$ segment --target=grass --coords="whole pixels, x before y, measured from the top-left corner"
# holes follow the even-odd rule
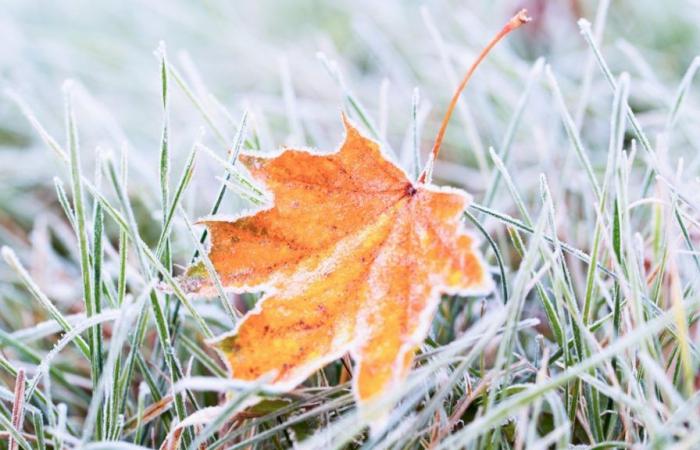
[[[369,434],[373,411],[358,412],[338,360],[288,394],[269,394],[262,383],[244,384],[229,379],[220,360],[203,341],[230,330],[258,297],[253,294],[191,302],[177,282],[183,268],[198,257],[212,271],[203,251],[206,237],[191,221],[209,214],[229,214],[258,204],[262,195],[235,166],[240,149],[267,151],[284,144],[334,149],[340,137],[339,110],[347,112],[414,176],[420,173],[457,77],[489,37],[517,8],[506,2],[434,2],[424,8],[411,2],[309,2],[261,2],[257,5],[175,2],[168,5],[115,3],[73,14],[74,1],[39,8],[27,2],[9,2],[2,24],[9,37],[0,65],[5,102],[0,107],[0,240],[4,262],[0,267],[0,448],[139,449],[179,442],[179,448],[515,448],[697,448],[700,444],[699,280],[697,174],[699,100],[696,84],[699,10],[689,2],[552,2],[530,11],[536,20],[514,34],[488,58],[461,99],[432,174],[437,183],[464,187],[475,197],[464,218],[479,233],[498,288],[487,298],[444,298],[409,379],[386,400],[397,405],[385,428]]]

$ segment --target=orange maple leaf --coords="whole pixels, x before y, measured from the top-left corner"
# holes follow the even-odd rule
[[[209,257],[224,287],[237,292],[266,291],[253,310],[247,313],[233,331],[214,341],[234,378],[249,381],[274,373],[270,387],[283,391],[293,389],[321,367],[349,352],[356,364],[352,388],[360,404],[376,398],[406,378],[416,350],[425,339],[442,293],[465,296],[487,294],[493,286],[472,236],[464,228],[460,216],[471,200],[465,191],[431,185],[425,171],[414,184],[403,170],[384,157],[377,143],[365,137],[343,115],[346,137],[338,152],[320,155],[307,150],[286,149],[273,155],[244,155],[239,159],[252,175],[272,194],[273,200],[263,209],[229,220],[210,218],[202,221],[212,234]],[[190,291],[202,294],[216,294],[211,281],[205,278],[190,278],[187,283]],[[435,158],[450,113],[456,101],[454,97],[432,153]],[[524,20],[524,12],[517,23],[511,20],[513,29]],[[503,29],[487,49],[505,34]]]
[[[411,182],[404,172],[382,155],[378,144],[364,137],[345,119],[346,139],[338,152],[322,156],[305,150],[285,150],[275,156],[241,156],[241,163],[274,194],[274,206],[232,221],[203,220],[211,234],[210,258],[224,287],[239,291],[267,291],[256,307],[243,318],[232,333],[219,339],[215,345],[223,354],[234,379],[252,380],[276,370],[273,386],[283,391],[294,388],[319,368],[349,352],[357,364],[354,389],[360,400],[370,399],[406,377],[416,349],[425,338],[441,293],[464,295],[484,294],[491,289],[491,280],[474,244],[474,239],[462,228],[461,215],[470,200],[464,191]],[[203,293],[213,293],[211,283],[206,281],[195,289]]]

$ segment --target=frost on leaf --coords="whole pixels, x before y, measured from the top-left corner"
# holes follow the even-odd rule
[[[326,364],[349,352],[356,363],[353,389],[360,403],[373,399],[399,383],[408,375],[415,351],[425,337],[442,293],[471,295],[487,293],[493,286],[471,235],[462,228],[461,214],[469,202],[469,196],[461,190],[412,183],[403,171],[383,156],[377,143],[365,138],[345,119],[346,138],[338,152],[324,155],[289,149],[270,157],[244,156],[240,159],[254,177],[274,196],[267,208],[229,222],[212,217],[203,221],[211,233],[210,258],[225,288],[239,292],[264,290],[266,294],[232,332],[219,338],[215,343],[235,379],[252,380],[271,372],[275,373],[273,388],[289,391]],[[215,295],[211,281],[195,270],[194,294]]]

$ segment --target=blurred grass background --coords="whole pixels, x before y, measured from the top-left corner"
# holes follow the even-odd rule
[[[62,135],[62,98],[58,91],[65,78],[77,79],[85,89],[86,100],[77,106],[86,161],[96,147],[118,148],[127,140],[133,148],[131,160],[139,177],[130,184],[136,190],[141,183],[155,187],[144,168],[157,161],[161,116],[157,62],[153,52],[161,39],[166,42],[171,58],[205,100],[220,126],[231,134],[231,122],[219,112],[218,101],[237,119],[244,108],[252,109],[265,148],[297,144],[328,148],[336,145],[340,127],[336,112],[342,107],[342,91],[316,56],[319,51],[339,65],[345,82],[381,124],[392,147],[401,149],[409,123],[413,87],[419,87],[427,121],[423,134],[426,148],[455,83],[446,73],[437,43],[421,9],[426,8],[433,26],[439,29],[452,72],[459,75],[493,30],[520,7],[528,7],[535,20],[494,55],[478,73],[463,104],[469,105],[474,131],[461,133],[452,126],[443,158],[464,167],[474,166],[474,152],[499,143],[511,106],[518,97],[528,65],[538,57],[545,57],[559,78],[568,101],[575,105],[588,51],[575,23],[578,16],[594,19],[596,3],[576,0],[515,2],[321,1],[199,2],[111,2],[95,5],[91,2],[70,1],[50,4],[3,0],[0,18],[3,40],[0,74],[3,85],[16,91],[37,110],[50,132]],[[613,1],[602,42],[613,72],[630,71],[635,78],[631,102],[645,113],[647,123],[659,118],[654,112],[668,107],[665,102],[698,49],[698,5],[690,1],[674,0],[666,2]],[[42,202],[40,187],[50,185],[56,168],[33,132],[11,102],[3,101],[0,111],[1,178],[3,182],[2,209],[27,231]],[[171,104],[174,151],[184,154],[205,123],[181,92],[175,92]],[[520,131],[529,134],[540,124],[536,119],[553,112],[541,95],[534,95]],[[604,123],[586,121],[584,136],[596,147],[604,141]],[[468,179],[472,173],[450,166],[446,174],[453,183],[465,183],[475,191],[482,182]],[[602,113],[609,104],[605,95],[591,95],[589,114]],[[293,88],[297,123],[289,123],[285,84]],[[518,144],[517,159],[538,154],[531,141]],[[594,90],[606,81],[594,70]],[[383,94],[385,111],[379,111]]]
[[[535,20],[499,49],[477,74],[463,103],[469,108],[473,130],[461,131],[464,121],[451,127],[443,158],[459,166],[445,166],[443,176],[474,191],[485,184],[464,168],[475,167],[474,154],[499,144],[513,104],[518,98],[529,65],[540,55],[553,67],[568,101],[575,106],[589,51],[576,26],[578,16],[593,20],[597,3],[577,0],[468,2],[452,1],[337,1],[184,2],[107,2],[98,6],[91,2],[71,1],[50,4],[3,0],[0,18],[3,40],[0,74],[3,85],[19,93],[40,115],[40,119],[54,135],[62,135],[62,97],[58,91],[66,78],[76,79],[84,88],[78,108],[86,165],[95,148],[117,148],[128,141],[135,178],[130,186],[156,188],[146,168],[157,161],[161,119],[158,68],[154,52],[161,40],[166,43],[171,59],[195,88],[220,127],[232,135],[232,121],[217,103],[237,119],[244,108],[251,110],[265,149],[294,144],[334,148],[340,128],[338,114],[343,104],[343,93],[317,56],[319,50],[338,66],[346,85],[362,101],[394,149],[402,149],[411,119],[411,100],[414,87],[420,88],[426,124],[423,128],[423,150],[430,143],[455,82],[447,73],[432,26],[438,29],[453,74],[460,74],[491,33],[520,7],[528,7]],[[614,1],[609,11],[602,44],[613,72],[628,71],[635,77],[631,101],[649,125],[658,125],[669,97],[698,49],[700,8],[695,2],[676,0],[665,2]],[[56,168],[39,140],[11,102],[3,101],[0,111],[2,209],[27,231],[41,204],[41,187],[51,187]],[[171,104],[174,152],[183,156],[205,123],[183,94],[175,89]],[[543,116],[556,114],[542,95],[534,95],[520,128],[521,136],[536,132]],[[594,153],[607,140],[605,122],[584,120],[584,134]],[[536,165],[537,143],[516,141],[515,157]],[[609,102],[606,95],[590,95],[588,115],[604,114]],[[285,84],[293,91],[294,123],[290,123]],[[606,87],[597,69],[593,68],[593,92]],[[198,189],[207,183],[197,176]]]
[[[158,174],[163,116],[158,58],[154,52],[163,40],[171,64],[191,88],[200,108],[171,78],[170,115],[172,173],[178,175],[194,142],[201,142],[223,157],[229,149],[241,115],[248,110],[251,145],[267,151],[286,144],[335,149],[341,136],[340,110],[349,108],[348,93],[363,104],[376,135],[407,169],[412,162],[412,104],[417,87],[420,99],[416,115],[424,161],[449,98],[461,74],[492,34],[517,10],[526,6],[534,20],[498,47],[477,72],[450,127],[434,176],[442,183],[466,188],[480,203],[495,172],[487,149],[499,149],[538,57],[550,65],[597,174],[602,177],[607,165],[612,93],[576,23],[581,16],[595,23],[601,49],[614,75],[627,71],[631,78],[629,103],[655,147],[666,126],[678,84],[700,49],[700,4],[689,0],[612,0],[608,9],[596,1],[571,0],[487,1],[258,1],[254,2],[184,1],[45,2],[0,0],[0,86],[22,98],[59,143],[65,134],[61,86],[68,77],[76,81],[75,108],[79,126],[83,172],[90,179],[97,170],[99,153],[119,155],[126,146],[129,156],[129,194],[144,241],[152,245],[158,240],[162,215]],[[0,99],[0,244],[14,248],[36,282],[64,313],[73,314],[83,310],[77,240],[56,199],[53,177],[68,180],[68,172],[37,135],[9,96]],[[562,240],[590,253],[596,217],[585,174],[577,164],[547,77],[537,75],[513,138],[508,168],[527,206],[540,205],[540,173],[546,175],[556,206]],[[663,163],[673,167],[682,156],[686,170],[677,182],[692,199],[697,191],[700,106],[697,89],[690,87],[674,131],[662,137]],[[0,328],[9,334],[35,325],[47,317],[26,304],[31,302],[8,265],[0,265]],[[202,153],[182,203],[191,219],[207,213],[221,183],[222,167]],[[521,257],[509,246],[502,222],[482,216],[486,231],[497,236],[509,270],[515,275]],[[186,265],[193,246],[183,223],[177,221],[172,241],[175,264]],[[490,206],[494,210],[520,217],[518,205],[502,188]],[[586,267],[572,261],[571,277],[579,295],[585,287]],[[651,240],[650,215],[645,213],[633,220],[634,231]],[[459,311],[450,311],[442,323],[452,337]],[[224,203],[223,212],[235,211],[245,203],[231,194]],[[632,179],[636,189],[641,185],[645,166],[639,157]],[[77,385],[89,387],[89,376],[82,366],[74,374]],[[117,248],[118,227],[107,222],[107,235]],[[51,338],[30,342],[43,353],[51,348]],[[680,265],[683,276],[694,277],[688,257]],[[543,318],[536,301],[528,300],[530,315]],[[116,260],[107,259],[107,271],[115,271]],[[7,360],[23,359],[3,348]],[[625,147],[629,147],[633,134],[628,130]],[[6,386],[11,390],[13,381],[4,374]]]

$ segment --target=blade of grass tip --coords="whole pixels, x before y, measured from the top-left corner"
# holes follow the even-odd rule
[[[524,202],[510,175],[505,165],[498,155],[497,155],[491,146],[489,149],[489,154],[496,168],[501,175],[514,201],[516,206],[521,214],[525,223],[529,226],[532,226],[532,222],[530,214],[528,212]]]
[[[0,251],[4,259],[11,268],[17,273],[27,289],[32,295],[46,311],[52,319],[56,321],[65,332],[70,332],[73,328],[61,313],[33,280],[27,271],[18,259],[14,251],[8,247],[3,246]],[[76,344],[82,353],[89,359],[90,353],[88,344],[80,336],[76,340]]]
[[[66,162],[69,160],[68,155],[57,142],[46,130],[41,124],[32,110],[27,104],[15,91],[7,89],[4,94],[9,97],[18,107],[23,115],[37,132],[46,145],[57,154],[60,159]]]
[[[144,383],[149,389],[150,394],[154,402],[160,402],[164,397],[158,387],[158,384],[149,369],[148,364],[141,353],[137,353],[136,360],[137,365],[143,376]],[[167,371],[167,366],[165,370]]]
[[[143,425],[143,421],[145,406],[145,402],[148,388],[147,388],[146,384],[142,382],[139,386],[138,393],[136,415],[137,419],[135,435],[134,442],[140,442],[142,437]]]
[[[170,180],[170,153],[169,144],[170,138],[169,131],[168,65],[166,53],[165,43],[161,41],[156,52],[160,61],[161,91],[161,96],[163,112],[163,119],[160,150],[159,167],[161,195],[162,227],[158,244],[156,248],[156,256],[160,259],[166,269],[172,271],[172,256],[170,236],[170,225],[169,221],[173,216],[168,217],[170,202],[169,184]],[[168,315],[170,311],[171,296],[168,293],[164,293],[164,309]],[[195,149],[193,148],[191,156],[192,158],[189,162],[193,162]],[[185,175],[187,184],[192,173]],[[185,168],[186,174],[190,165],[186,164]],[[171,213],[175,208],[171,208]],[[152,355],[157,358],[156,354]]]
[[[533,88],[539,80],[544,66],[544,58],[538,58],[531,70],[528,76],[525,87],[522,92],[519,98],[515,109],[508,124],[502,141],[499,147],[498,154],[499,158],[505,163],[508,161],[514,138],[519,126],[526,106],[530,97]],[[497,171],[492,177],[488,187],[484,196],[483,204],[489,208],[495,198],[501,178],[501,172]]]
[[[170,139],[169,118],[168,72],[168,65],[166,53],[165,43],[161,41],[156,52],[160,59],[161,97],[163,112],[163,120],[160,145],[159,172],[159,177],[161,193],[162,229],[161,235],[169,235],[165,231],[168,218],[168,210],[170,203],[169,181],[170,177],[170,152],[169,143]],[[166,269],[172,269],[172,261],[170,241],[169,237],[165,239],[165,246],[162,256],[162,261]],[[166,305],[170,302],[166,294]],[[160,252],[156,253],[160,257]]]
[[[239,321],[242,315],[239,311],[238,312],[229,300],[225,292],[218,275],[211,261],[205,251],[201,243],[197,239],[196,235],[189,218],[184,210],[180,206],[179,211],[186,226],[190,233],[197,251],[200,252],[200,257],[205,266],[211,280],[213,280],[215,288],[218,294],[224,310],[230,318],[232,323],[235,324]]]
[[[117,417],[116,422],[113,433],[110,435],[108,440],[113,441],[118,441],[123,431],[125,424],[125,418],[123,414],[119,414]]]
[[[695,249],[691,236],[687,227],[681,215],[678,200],[673,205],[673,210],[674,216],[678,225],[680,229],[685,243],[688,249],[689,250],[695,266],[700,276],[700,257]]]
[[[64,448],[63,444],[66,436],[67,409],[67,405],[64,403],[60,403],[58,406],[58,412],[57,419],[53,433],[54,437],[54,448],[60,449]]]
[[[697,72],[700,67],[700,56],[696,56],[692,61],[689,67],[684,75],[680,84],[679,85],[671,105],[671,109],[667,118],[665,129],[666,133],[670,133],[676,123],[682,105],[688,91]]]
[[[574,116],[574,122],[578,131],[580,131],[583,123],[588,105],[590,101],[593,78],[593,72],[595,61],[593,53],[589,53],[587,56],[582,78],[579,101]],[[610,0],[601,0],[598,4],[594,21],[594,38],[597,43],[601,42],[605,26],[607,15],[609,8]]]
[[[414,180],[417,180],[420,174],[421,170],[420,136],[420,131],[418,121],[418,111],[420,103],[420,91],[418,87],[415,87],[413,91],[412,100],[411,120],[412,140],[412,150],[413,159],[412,163],[413,175]]]
[[[13,347],[21,357],[26,359],[33,364],[39,364],[42,358],[37,352],[14,339],[0,328],[0,343],[5,347]],[[51,377],[57,380],[60,385],[65,388],[80,401],[75,402],[81,406],[87,404],[88,398],[82,389],[74,384],[68,381],[62,372],[51,366],[50,371]],[[49,412],[53,411],[53,404],[51,401],[49,388],[47,386],[45,393],[38,391],[28,394],[27,399],[35,395],[37,401],[45,405],[45,410]],[[1,365],[11,376],[16,377],[18,371],[12,366],[3,362]],[[0,361],[4,361],[4,358],[0,358]]]
[[[254,181],[250,180],[239,171],[236,167],[220,157],[211,149],[200,143],[199,148],[204,151],[226,170],[226,175],[229,176],[227,180],[226,177],[221,177],[224,183],[228,183],[234,186],[237,191],[248,191],[247,198],[261,198],[257,201],[264,203],[266,198],[268,197],[262,189],[258,187]],[[232,176],[239,185],[240,186],[235,186],[231,178]]]
[[[26,395],[29,397],[33,394],[42,378],[48,378],[49,367],[52,361],[58,354],[63,349],[79,336],[79,334],[91,328],[100,323],[116,319],[119,316],[115,310],[109,310],[98,315],[94,315],[82,321],[71,331],[63,335],[53,348],[42,358],[36,370],[36,373],[29,384]]]
[[[14,399],[12,409],[12,426],[21,433],[24,417],[25,387],[25,373],[24,369],[19,369],[15,380]],[[8,450],[17,450],[18,443],[11,433],[8,445]]]
[[[592,34],[590,22],[585,19],[579,19],[578,25],[584,38],[593,51],[597,62],[608,83],[614,91],[617,85],[616,81],[605,60]],[[626,105],[626,114],[635,134],[646,151],[653,155],[654,150],[629,105]]]
[[[247,121],[248,117],[248,112],[245,110],[240,120],[240,124],[233,142],[234,142],[233,148],[230,155],[229,163],[231,167],[235,167],[239,155],[245,138]],[[226,194],[226,186],[222,184],[217,195],[210,211],[210,215],[213,215],[217,213]],[[204,243],[209,232],[205,229],[200,236],[200,243]],[[226,170],[225,180],[229,181],[232,175],[230,171]],[[198,252],[196,250],[191,259],[192,264],[198,256]]]
[[[140,372],[145,375],[144,380],[139,386],[139,395],[150,392],[157,394],[153,397],[153,404],[148,406],[140,413],[142,420],[141,425],[142,429],[138,439],[134,438],[133,442],[140,444],[144,444],[149,437],[153,438],[153,433],[157,432],[160,430],[150,428],[154,419],[158,419],[160,423],[157,425],[164,430],[169,430],[174,421],[173,419],[174,415],[172,411],[172,396],[168,396],[162,397],[158,391],[157,383],[152,378],[147,368],[144,371],[144,367],[147,363],[143,360],[142,354],[138,354],[137,361]],[[127,423],[126,437],[130,436],[137,431],[135,425],[139,418],[138,416],[133,416]]]
[[[226,187],[241,198],[249,202],[255,206],[262,206],[270,202],[269,200],[261,199],[252,195],[244,188],[232,182],[228,181],[222,177],[216,177],[216,180],[221,182],[222,186]]]
[[[193,356],[208,370],[213,374],[222,378],[226,378],[227,374],[225,370],[221,368],[220,364],[211,357],[202,349],[201,344],[190,339],[185,333],[180,336],[180,341],[187,352],[188,351]]]
[[[501,278],[501,283],[503,300],[504,304],[508,302],[508,292],[506,275],[502,257],[499,249],[495,241],[491,237],[475,216],[471,214],[468,210],[464,210],[464,214],[481,233],[487,240],[493,251],[497,261]]]
[[[57,195],[60,204],[73,230],[77,230],[77,226],[75,220],[75,216],[63,186],[63,182],[57,177],[53,177],[54,185]]]

